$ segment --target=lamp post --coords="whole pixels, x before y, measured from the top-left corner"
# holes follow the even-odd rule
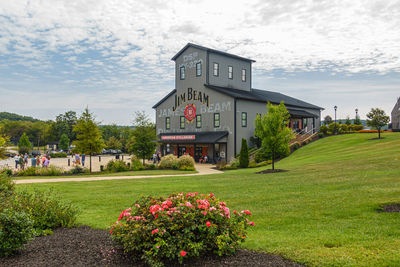
[[[336,125],[336,117],[337,107],[335,104],[334,108],[335,112],[335,125],[334,130],[335,134],[337,134]]]
[[[357,121],[358,115],[358,108],[355,109],[356,117],[355,117]]]

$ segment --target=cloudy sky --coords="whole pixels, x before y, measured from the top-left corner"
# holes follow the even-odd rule
[[[253,88],[278,91],[326,108],[322,115],[334,115],[333,106],[338,105],[338,117],[354,116],[357,107],[362,118],[373,107],[379,107],[390,113],[400,93],[400,1],[335,0],[262,0],[256,1],[210,0],[167,0],[132,1],[92,0],[14,0],[0,2],[0,111],[8,111],[44,119],[54,119],[57,114],[70,110],[80,112],[88,105],[103,124],[113,123],[130,125],[135,111],[144,110],[153,117],[152,105],[174,88],[174,64],[171,58],[188,42],[194,43],[257,60],[253,67]]]

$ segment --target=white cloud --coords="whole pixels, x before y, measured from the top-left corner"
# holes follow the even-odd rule
[[[60,105],[59,96],[65,85],[71,86],[69,91],[85,88],[86,96],[82,91],[76,95],[83,98],[76,102],[75,106],[85,105],[101,92],[103,100],[93,100],[104,108],[116,108],[117,103],[128,100],[135,106],[147,105],[146,109],[172,89],[174,76],[172,58],[188,41],[251,58],[257,61],[254,65],[255,73],[281,69],[287,72],[316,71],[344,72],[348,74],[368,72],[382,74],[400,71],[400,1],[376,1],[265,0],[234,1],[228,0],[183,1],[179,0],[126,1],[108,0],[54,0],[32,1],[15,0],[0,2],[0,58],[7,58],[7,63],[0,62],[0,68],[5,69],[23,65],[30,70],[57,79],[53,89],[55,106]],[[68,103],[75,101],[67,95]],[[151,94],[141,95],[142,91]],[[270,81],[273,74],[269,73]]]

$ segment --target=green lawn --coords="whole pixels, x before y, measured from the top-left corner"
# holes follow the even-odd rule
[[[131,171],[129,171],[112,173],[102,172],[104,173],[95,172],[91,174],[90,173],[86,173],[77,175],[72,175],[50,176],[29,176],[13,177],[14,180],[37,179],[44,179],[67,178],[73,178],[96,177],[101,177],[124,176],[130,176],[153,175],[177,175],[184,174],[197,173],[197,171],[192,171],[170,170],[159,170],[154,170]]]
[[[276,166],[290,172],[270,174],[255,174],[256,169],[248,169],[231,171],[218,175],[91,182],[23,185],[18,187],[40,188],[53,187],[61,192],[64,197],[71,200],[82,209],[80,223],[99,228],[105,228],[116,220],[121,210],[128,207],[138,196],[147,194],[160,195],[183,191],[212,192],[218,197],[226,201],[231,209],[248,209],[252,211],[256,225],[249,234],[243,247],[282,255],[298,262],[313,266],[400,266],[400,213],[385,214],[375,212],[381,204],[400,201],[400,134],[385,133],[383,140],[369,140],[377,134],[354,134],[328,137],[312,143],[296,151],[289,157],[279,162]]]

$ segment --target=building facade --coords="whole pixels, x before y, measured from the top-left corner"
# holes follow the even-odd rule
[[[400,96],[397,100],[397,102],[394,107],[391,113],[392,131],[399,132],[400,132]]]
[[[252,88],[252,66],[253,60],[216,50],[189,43],[172,58],[175,62],[175,89],[153,106],[156,111],[156,131],[161,144],[160,149],[163,155],[172,153],[178,156],[188,153],[197,160],[206,155],[211,163],[220,160],[228,161],[240,151],[242,137],[249,142],[254,133],[255,128],[254,123],[257,114],[266,114],[266,102],[278,104],[283,100],[291,116],[290,127],[295,131],[311,132],[319,130],[320,122],[320,115],[322,108],[279,93]]]

